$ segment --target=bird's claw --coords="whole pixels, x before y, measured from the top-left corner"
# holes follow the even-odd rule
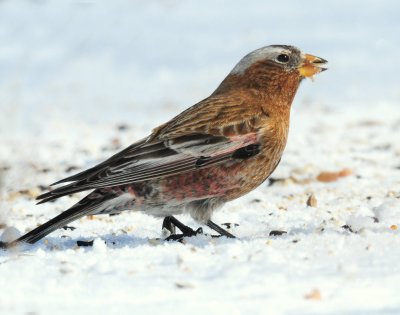
[[[217,225],[211,221],[208,221],[207,226],[221,234],[217,235],[203,234],[203,230],[200,226],[197,230],[193,230],[193,229],[185,225],[178,220],[172,216],[168,216],[164,218],[162,229],[162,233],[166,236],[163,238],[167,241],[173,240],[174,241],[181,241],[185,237],[190,237],[195,236],[201,234],[212,237],[213,238],[217,238],[223,236],[230,238],[235,238],[235,236],[231,234]],[[182,233],[176,235],[176,228],[178,228]]]
[[[200,226],[197,230],[190,229],[192,228],[186,226],[187,229],[185,229],[184,233],[178,234],[172,233],[166,238],[164,239],[167,241],[183,241],[181,240],[185,237],[190,237],[195,236],[201,234],[203,234],[203,230]]]

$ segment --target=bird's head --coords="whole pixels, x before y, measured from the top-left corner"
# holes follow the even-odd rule
[[[230,74],[237,75],[243,75],[250,74],[251,70],[258,69],[261,71],[265,70],[266,74],[274,75],[274,73],[295,73],[301,78],[310,77],[327,69],[326,66],[327,62],[325,59],[308,54],[303,53],[297,48],[293,46],[283,45],[271,45],[256,50],[246,55],[233,69]]]
[[[311,78],[315,75],[327,69],[326,66],[327,62],[325,59],[308,54],[303,53],[297,48],[293,46],[283,45],[271,45],[256,50],[243,57],[230,73],[217,90],[216,93],[233,88],[251,88],[261,90],[271,95],[276,92],[282,94],[281,91],[286,89],[295,93],[301,80],[307,77]]]

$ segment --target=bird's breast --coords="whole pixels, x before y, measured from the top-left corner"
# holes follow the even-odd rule
[[[238,163],[236,176],[240,187],[233,188],[230,195],[230,199],[235,199],[249,192],[257,187],[265,181],[272,173],[275,170],[279,163],[286,145],[288,133],[288,120],[283,122],[277,122],[276,124],[270,123],[269,126],[260,132],[258,139],[257,154]]]

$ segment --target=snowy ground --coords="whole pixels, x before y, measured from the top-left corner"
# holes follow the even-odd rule
[[[214,222],[239,223],[230,229],[239,240],[212,239],[204,235],[187,239],[185,244],[160,242],[160,220],[137,213],[83,219],[72,224],[75,230],[60,230],[22,251],[0,252],[0,313],[174,314],[400,314],[400,94],[395,57],[400,54],[398,13],[400,6],[397,1],[384,1],[322,2],[253,1],[251,7],[248,2],[136,1],[95,2],[87,1],[2,1],[0,5],[0,208],[1,227],[12,226],[24,233],[78,201],[79,195],[36,207],[34,199],[50,183],[100,161],[145,135],[154,127],[209,94],[244,53],[267,44],[290,43],[330,61],[330,70],[303,84],[294,104],[289,142],[283,158],[271,181],[243,198],[228,204],[214,216]],[[77,247],[76,240],[94,240],[93,247]],[[193,227],[198,227],[189,217],[181,217],[182,221]],[[287,231],[282,236],[271,236],[270,231]],[[312,194],[314,206],[307,206],[307,201]]]

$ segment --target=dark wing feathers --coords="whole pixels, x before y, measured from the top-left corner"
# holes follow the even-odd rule
[[[154,142],[148,143],[149,137],[135,143],[101,163],[89,169],[51,184],[52,186],[67,182],[73,182],[86,179],[104,170],[104,167],[122,166],[126,164],[131,164],[135,158],[140,159],[152,158],[156,154],[159,158],[176,154],[177,152],[168,148],[163,141],[154,143]],[[212,150],[213,148],[212,144],[216,145],[227,140],[225,137],[196,134],[192,135],[182,136],[167,142],[167,145],[178,151],[180,147],[185,147],[186,149],[190,149],[190,147],[197,147],[197,150],[201,144],[208,144],[208,150]]]
[[[75,181],[71,183],[44,194],[40,195],[37,199],[42,203],[70,194],[91,189],[122,185],[140,181],[145,181],[189,171],[200,167],[204,167],[216,164],[230,158],[234,150],[241,147],[241,143],[234,142],[225,137],[217,136],[195,134],[194,135],[161,142],[143,143],[139,146],[135,146],[135,150],[124,150],[125,154],[119,154],[96,166],[75,176],[69,177],[68,181]],[[214,156],[208,156],[204,162],[205,155],[213,152]],[[215,150],[217,144],[221,154]]]
[[[126,156],[129,156],[131,153],[136,151],[139,152],[140,147],[142,147],[146,142],[148,138],[145,138],[129,146],[123,150],[112,156],[108,159],[101,163],[93,167],[81,172],[63,179],[52,184],[50,185],[58,185],[58,184],[67,182],[76,181],[83,179],[95,173],[99,170],[105,165],[110,164],[116,161],[118,161],[122,158]]]
[[[89,169],[52,184],[70,183],[41,195],[37,199],[42,203],[73,193],[92,189],[115,186],[141,181],[145,181],[190,171],[200,167],[208,167],[235,157],[234,152],[250,145],[256,143],[257,131],[251,128],[241,134],[236,134],[231,137],[223,136],[221,131],[227,124],[237,126],[253,120],[257,113],[244,110],[244,100],[239,96],[222,96],[216,95],[208,98],[190,108],[163,125],[155,129],[150,136],[130,146],[101,163]],[[253,152],[239,151],[236,156],[249,157]]]

